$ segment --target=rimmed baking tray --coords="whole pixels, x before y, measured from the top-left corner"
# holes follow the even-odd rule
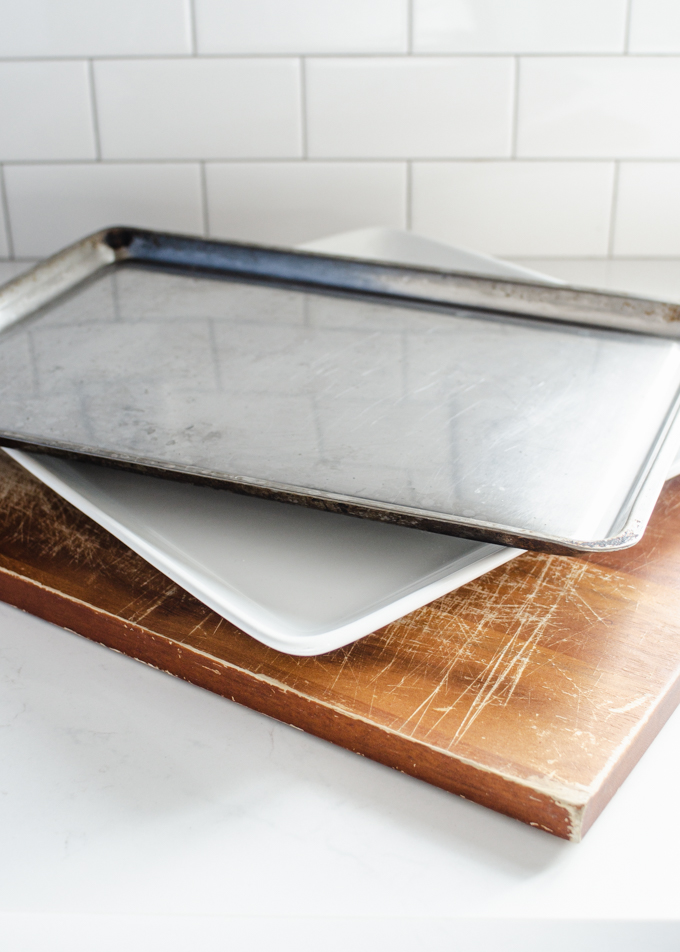
[[[0,443],[163,474],[346,513],[491,542],[557,551],[621,549],[639,540],[680,441],[677,398],[680,385],[679,308],[659,302],[560,287],[376,263],[116,228],[85,239],[0,291]]]

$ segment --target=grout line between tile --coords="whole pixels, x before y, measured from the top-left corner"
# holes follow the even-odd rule
[[[632,15],[632,4],[633,0],[627,0],[624,31],[624,54],[629,54],[630,50],[630,38]]]
[[[210,237],[210,223],[208,197],[206,165],[206,161],[200,161],[199,166],[201,197],[201,210],[203,222],[203,231],[205,237]]]
[[[414,50],[414,0],[407,0],[407,50],[408,54],[413,54]]]
[[[300,81],[301,139],[302,157],[304,160],[308,159],[308,125],[307,96],[307,76],[306,57],[300,57]]]
[[[82,61],[90,58],[95,61],[183,61],[197,57],[204,59],[240,60],[247,59],[261,60],[297,59],[302,56],[318,59],[407,59],[409,54],[403,51],[383,50],[378,49],[373,51],[321,52],[299,50],[295,52],[260,52],[188,53],[177,52],[136,54],[102,54],[89,57],[85,54],[75,55],[50,54],[29,56],[0,56],[0,63]],[[510,59],[516,56],[524,58],[573,59],[595,58],[606,59],[622,59],[627,58],[654,59],[663,58],[680,60],[680,49],[676,51],[632,52],[624,55],[621,51],[577,52],[542,52],[520,51],[488,52],[435,52],[419,51],[413,55],[423,58],[452,60],[469,59]]]
[[[9,210],[9,206],[4,173],[4,165],[0,164],[0,205],[2,209],[4,217],[9,257],[10,260],[15,260],[14,244]]]
[[[193,157],[145,157],[123,158],[109,157],[99,160],[91,158],[4,160],[6,167],[41,167],[98,164],[115,165],[161,165],[170,164],[183,165],[204,162],[231,164],[255,163],[260,164],[276,164],[305,161],[299,154],[278,157],[255,155],[232,157],[227,156]],[[351,164],[391,164],[409,162],[456,165],[473,163],[481,165],[489,165],[513,161],[508,155],[494,156],[419,156],[407,155],[385,156],[335,156],[313,156],[308,160],[320,163]],[[649,157],[581,156],[565,157],[543,156],[520,156],[514,161],[524,164],[586,164],[598,165],[616,162],[620,164],[680,164],[680,155],[675,157]]]
[[[94,74],[94,68],[93,59],[88,59],[88,79],[91,109],[91,115],[93,126],[93,130],[95,149],[95,156],[97,161],[101,161],[101,145],[99,125]]]
[[[197,47],[197,38],[196,17],[195,0],[188,0],[189,24],[190,44],[191,54],[193,56],[198,56]]]
[[[612,194],[610,212],[609,231],[607,251],[608,258],[614,257],[615,233],[617,216],[619,183],[620,166],[618,162],[614,162],[614,171],[612,187]]]
[[[519,93],[520,71],[520,57],[516,56],[514,60],[513,85],[512,123],[511,134],[511,158],[516,160],[517,156],[518,127],[519,121]]]
[[[409,160],[406,164],[406,210],[405,208],[406,228],[408,231],[412,231],[413,211],[413,163]]]

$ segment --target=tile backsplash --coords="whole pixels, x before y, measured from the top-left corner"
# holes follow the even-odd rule
[[[370,224],[412,229],[431,237],[505,256],[567,258],[680,256],[680,0],[116,0],[0,0],[0,258],[43,256],[96,228],[118,223],[287,245]]]

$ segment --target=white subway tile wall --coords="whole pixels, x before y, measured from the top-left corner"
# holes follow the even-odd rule
[[[306,68],[307,139],[310,156],[339,158],[394,157],[507,157],[511,153],[514,70],[511,58],[450,58],[409,57],[310,59]]]
[[[0,5],[0,57],[89,57],[119,55],[158,55],[187,54],[192,52],[191,0],[54,0],[1,0]]]
[[[95,89],[102,157],[108,159],[290,158],[302,156],[300,66],[295,59],[192,58],[177,59],[135,60],[106,60],[95,64]]]
[[[618,185],[618,204],[614,238],[614,252],[623,256],[655,256],[680,255],[680,225],[677,198],[680,193],[680,162],[658,163],[626,163],[621,167]]]
[[[93,105],[91,99],[87,61],[19,61],[0,63],[0,154],[4,160],[79,159],[96,159],[96,149],[93,122]]]
[[[199,53],[215,54],[292,53],[404,53],[408,51],[408,36],[409,10],[408,0],[195,0],[197,43]]]
[[[632,0],[629,50],[634,53],[680,53],[680,4],[675,0]]]
[[[88,231],[119,222],[285,245],[371,224],[413,228],[425,234],[504,255],[579,259],[680,256],[680,0],[116,0],[0,0],[0,258],[45,256]]]
[[[498,255],[598,256],[607,254],[614,169],[614,163],[541,162],[527,163],[505,162],[414,163],[412,186],[413,210],[413,230],[428,237]]]
[[[619,53],[624,49],[627,14],[627,0],[487,0],[413,0],[413,43],[415,52],[480,53]]]
[[[108,224],[126,224],[184,233],[200,233],[204,231],[201,194],[200,165],[186,163],[7,165],[4,171],[15,257],[42,257]]]
[[[217,237],[246,241],[258,241],[265,235],[268,242],[284,246],[301,243],[311,235],[320,235],[371,226],[378,222],[394,228],[406,228],[406,163],[324,162],[307,162],[249,163],[208,163],[206,167],[210,233]]]
[[[520,65],[518,132],[518,156],[525,157],[627,158],[632,157],[668,158],[680,156],[680,57],[596,57],[526,58]]]

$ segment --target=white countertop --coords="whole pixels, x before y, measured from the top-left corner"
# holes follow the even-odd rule
[[[353,948],[381,948],[375,937],[389,936],[391,949],[435,948],[440,938],[510,926],[506,923],[456,923],[460,919],[675,920],[675,945],[633,942],[629,925],[611,949],[677,949],[680,945],[680,894],[677,858],[680,847],[680,711],[672,718],[582,843],[567,843],[283,725],[9,607],[0,604],[0,907],[0,935],[31,938],[33,943],[0,945],[7,950],[185,950],[190,935],[202,936],[202,950],[222,949],[219,936],[242,936],[233,949],[258,949],[278,935],[277,948],[337,948],[323,937],[352,939]],[[527,940],[528,923],[514,923],[522,949],[541,948]],[[558,938],[574,937],[563,924],[549,946],[559,951]],[[91,942],[106,934],[125,938],[124,944]]]
[[[534,950],[677,950],[680,946],[680,810],[680,711],[674,715],[582,843],[569,844],[271,720],[0,603],[0,948],[9,952],[79,952],[253,949],[379,949]]]

